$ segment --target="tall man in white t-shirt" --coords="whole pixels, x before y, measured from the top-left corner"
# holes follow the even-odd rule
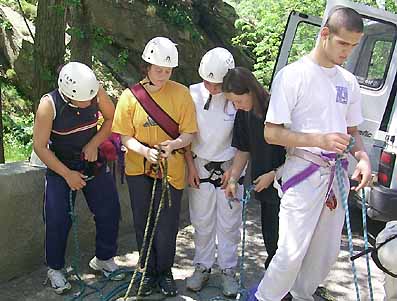
[[[283,191],[279,216],[279,232],[278,249],[269,266],[259,286],[255,296],[259,301],[279,301],[290,290],[294,300],[314,300],[312,296],[320,283],[325,279],[339,252],[341,236],[344,220],[344,212],[340,195],[332,168],[336,154],[342,154],[348,145],[352,135],[356,140],[351,153],[358,161],[353,177],[360,182],[355,190],[361,189],[370,180],[371,172],[370,163],[358,132],[357,127],[362,121],[359,86],[353,74],[340,67],[361,39],[363,30],[363,23],[360,15],[351,8],[339,8],[332,11],[320,33],[319,40],[310,54],[287,66],[280,71],[274,81],[270,103],[265,123],[265,138],[268,143],[286,146],[289,150],[282,177]],[[346,190],[349,185],[346,172]]]

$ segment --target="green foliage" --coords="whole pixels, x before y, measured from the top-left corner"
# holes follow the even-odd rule
[[[32,146],[33,114],[31,112],[31,102],[28,100],[23,98],[19,92],[14,86],[7,82],[1,81],[1,92],[3,107],[3,128],[5,152],[6,161],[9,162],[13,161],[24,160],[28,158],[31,152]]]
[[[37,13],[37,9],[36,4],[37,4],[37,0],[21,0],[21,5],[24,12],[24,13],[29,20],[33,21],[36,17]],[[20,13],[20,8],[17,1],[15,0],[0,0],[0,5],[2,5],[10,7],[16,11]]]
[[[75,37],[79,39],[83,39],[85,36],[85,32],[81,29],[77,27],[72,26],[67,28],[66,33],[73,37]]]
[[[124,71],[125,68],[127,64],[129,55],[128,53],[128,49],[123,49],[119,54],[114,65],[114,69],[116,72],[120,72]]]
[[[192,40],[196,40],[200,38],[200,34],[197,30],[195,25],[192,20],[193,11],[189,1],[171,1],[151,0],[147,0],[154,5],[149,9],[154,11],[157,15],[164,19],[166,22],[178,27],[183,28],[191,34]]]
[[[243,33],[233,40],[234,44],[242,46],[256,58],[256,64],[254,65],[256,77],[265,85],[269,84],[284,30],[289,14],[293,10],[312,15],[321,15],[325,7],[325,1],[305,0],[281,0],[277,1],[269,0],[243,0],[237,6],[237,10],[241,18],[237,20],[235,25]]]
[[[37,15],[37,6],[34,4],[30,3],[26,1],[22,1],[21,4],[23,11],[27,19],[31,20],[29,21],[34,21]]]
[[[16,81],[17,77],[17,75],[14,69],[7,69],[6,72],[6,77],[9,81],[14,82]]]
[[[65,6],[69,6],[80,7],[81,5],[81,1],[79,0],[66,0],[64,1],[65,5]]]
[[[113,43],[113,40],[111,36],[107,34],[104,28],[100,27],[95,27],[94,26],[92,35],[93,37],[93,47],[98,50],[103,49],[105,46],[110,45]]]
[[[276,1],[272,0],[242,0],[240,1],[231,1],[235,6],[240,18],[236,21],[235,25],[242,33],[233,39],[233,43],[245,49],[256,61],[254,67],[256,76],[263,84],[269,85],[282,38],[282,37],[290,12],[293,10],[310,15],[318,16],[322,16],[326,4],[326,0],[280,0]],[[291,62],[310,51],[314,44],[318,29],[301,26],[298,32],[296,33],[294,43],[296,47],[291,50],[289,62]],[[386,10],[396,13],[396,4],[394,0],[386,0]],[[376,0],[355,0],[357,2],[377,7]]]
[[[9,20],[6,19],[1,16],[0,17],[0,26],[6,30],[12,30],[13,28],[13,27]]]

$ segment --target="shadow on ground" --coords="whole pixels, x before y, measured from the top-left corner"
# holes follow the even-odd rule
[[[179,291],[179,296],[167,300],[185,300],[208,301],[217,296],[221,296],[219,271],[215,268],[207,287],[197,294],[185,290],[185,278],[191,275],[193,271],[192,260],[194,254],[193,235],[193,229],[190,225],[181,230],[178,236],[177,256],[173,271]],[[22,277],[0,285],[0,301],[30,301],[43,300],[48,301],[73,300],[73,294],[79,291],[78,283],[73,282],[74,290],[65,296],[59,296],[54,293],[49,286],[42,286],[46,276],[46,267],[42,268]],[[245,261],[245,285],[249,287],[258,284],[262,277],[264,270],[264,263],[267,255],[262,240],[259,216],[260,212],[258,203],[254,201],[249,204],[248,212],[247,255]],[[323,285],[325,289],[320,292],[324,297],[315,296],[315,300],[341,300],[345,301],[356,300],[348,252],[348,246],[346,234],[344,232],[341,251],[338,260]],[[130,270],[134,268],[138,258],[135,241],[133,234],[119,238],[119,253],[124,255],[117,257],[117,263]],[[98,286],[104,285],[101,276],[92,273],[87,266],[92,254],[82,254],[81,263],[82,276],[86,282]],[[369,300],[365,256],[356,261],[359,281],[361,289],[361,300]],[[355,250],[360,251],[363,247],[360,210],[352,210],[351,216],[352,220]],[[383,292],[381,284],[382,274],[371,261],[372,281],[375,296],[374,300],[382,300]],[[106,295],[124,282],[108,282],[101,295],[93,293],[82,300],[88,301],[105,300]],[[370,232],[373,238],[381,229],[382,225],[370,222]],[[150,296],[138,300],[165,300],[167,299],[158,292]],[[128,300],[135,300],[135,298],[128,298]],[[128,285],[126,280],[123,285]]]

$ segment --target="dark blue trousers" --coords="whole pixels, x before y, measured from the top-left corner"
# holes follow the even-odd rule
[[[165,272],[173,267],[176,248],[176,239],[178,231],[181,200],[183,190],[176,189],[170,185],[172,205],[168,207],[168,197],[166,198],[165,207],[162,209],[156,230],[150,256],[148,262],[147,272],[152,275],[157,275]],[[140,252],[142,247],[146,224],[147,222],[154,179],[144,175],[126,176],[128,184],[137,242]],[[150,227],[150,233],[153,228],[156,213],[160,203],[161,193],[161,181],[158,181],[156,186],[153,212]],[[142,255],[141,268],[142,268],[146,259],[147,249],[145,249]]]
[[[113,177],[111,176],[110,172],[106,172],[106,168],[102,168],[100,174],[91,180],[87,181],[87,185],[82,189],[88,205],[89,209],[93,213],[96,226],[96,250],[95,254],[98,259],[103,260],[109,259],[116,255],[117,249],[117,242],[120,214],[120,207],[118,195]],[[69,203],[70,189],[66,181],[61,176],[51,173],[46,175],[46,181],[44,207],[45,235],[45,254],[47,266],[53,269],[60,269],[64,267],[65,263],[65,252],[68,234],[71,227],[70,208]],[[73,192],[73,205],[75,201],[76,192]]]

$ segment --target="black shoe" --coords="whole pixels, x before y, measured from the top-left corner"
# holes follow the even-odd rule
[[[133,288],[134,295],[138,296],[139,288],[141,285],[141,289],[139,295],[140,296],[142,297],[151,295],[153,293],[153,289],[156,287],[157,283],[157,277],[151,274],[146,274],[141,284],[142,275],[144,275],[140,272],[137,272],[137,273],[136,277],[134,281]]]
[[[176,284],[173,277],[171,269],[167,271],[162,273],[159,277],[159,285],[162,293],[166,296],[176,296],[178,293],[177,289]]]

